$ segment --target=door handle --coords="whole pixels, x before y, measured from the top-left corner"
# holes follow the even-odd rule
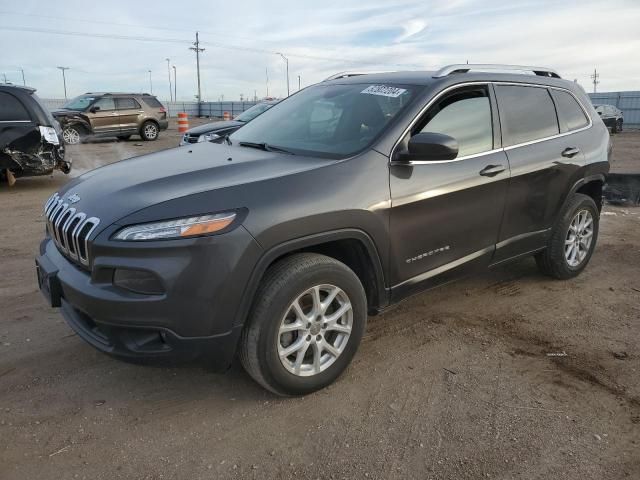
[[[580,149],[575,147],[569,147],[564,150],[563,150],[561,154],[562,156],[567,158],[571,158],[580,153]]]
[[[505,171],[505,167],[502,165],[488,165],[478,173],[482,176],[492,177],[504,171]]]

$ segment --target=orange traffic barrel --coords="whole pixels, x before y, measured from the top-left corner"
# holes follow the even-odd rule
[[[227,121],[231,119],[231,116],[229,112],[227,111],[226,110],[223,114],[223,118],[226,122]]]
[[[189,128],[188,116],[186,112],[182,112],[178,113],[178,132],[182,133],[186,132]]]

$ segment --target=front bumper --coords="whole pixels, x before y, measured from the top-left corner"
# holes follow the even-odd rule
[[[103,254],[94,257],[91,273],[69,261],[60,253],[50,238],[43,240],[40,249],[40,255],[36,260],[40,289],[53,307],[60,307],[63,317],[79,336],[98,350],[117,356],[131,358],[167,358],[180,361],[200,358],[219,370],[227,369],[233,359],[242,326],[237,316],[244,292],[236,286],[246,283],[251,270],[243,265],[245,260],[255,261],[260,249],[244,228],[240,227],[226,234],[184,241],[176,246],[176,242],[152,242],[157,245],[124,245],[120,248],[111,248],[108,256],[104,247],[96,249]],[[165,288],[162,294],[138,294],[113,284],[113,272],[119,268],[152,271],[162,282]]]

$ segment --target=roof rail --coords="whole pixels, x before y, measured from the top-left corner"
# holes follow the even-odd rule
[[[447,76],[451,74],[473,72],[493,72],[524,73],[532,73],[539,76],[558,78],[561,78],[559,74],[553,69],[542,67],[515,65],[491,64],[451,64],[453,65],[448,65],[435,72],[434,78],[439,78]]]
[[[322,81],[327,81],[363,75],[376,74],[384,73],[388,73],[391,71],[347,71],[341,72],[332,75]]]

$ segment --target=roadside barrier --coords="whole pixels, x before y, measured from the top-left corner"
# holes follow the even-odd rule
[[[223,114],[223,119],[226,121],[231,120],[231,114],[227,111],[226,110]]]
[[[189,124],[188,117],[187,113],[181,112],[179,113],[178,114],[178,132],[183,133],[185,133],[189,128]]]

